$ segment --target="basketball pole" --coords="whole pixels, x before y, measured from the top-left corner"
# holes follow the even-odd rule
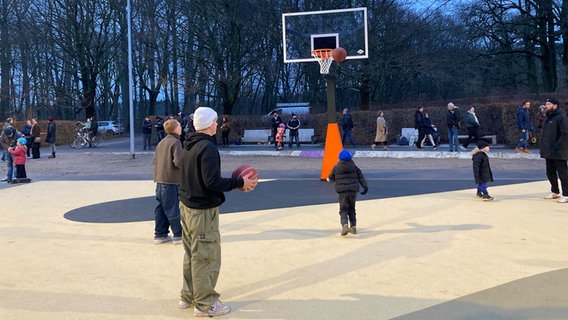
[[[338,157],[343,147],[338,126],[336,119],[336,105],[335,82],[335,74],[328,74],[324,75],[327,81],[328,121],[325,144],[324,153],[320,178],[323,181],[327,179],[333,168],[338,161]]]

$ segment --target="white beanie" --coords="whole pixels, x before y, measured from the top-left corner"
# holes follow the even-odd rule
[[[195,110],[193,122],[196,131],[202,130],[208,128],[213,122],[217,120],[217,114],[213,109],[206,107],[200,107]]]

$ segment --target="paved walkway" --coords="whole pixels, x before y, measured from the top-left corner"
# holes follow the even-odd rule
[[[223,265],[217,289],[234,310],[220,319],[514,319],[568,319],[568,232],[568,205],[541,199],[549,188],[547,180],[490,187],[497,200],[486,203],[474,198],[471,190],[412,195],[384,199],[362,198],[358,201],[359,235],[339,236],[337,203],[330,203],[251,210],[221,215]],[[0,319],[133,319],[185,319],[192,316],[191,311],[177,309],[177,296],[181,283],[182,247],[171,244],[153,245],[151,238],[153,227],[151,208],[136,205],[154,194],[154,184],[149,180],[117,180],[109,173],[109,178],[91,181],[44,180],[0,190],[4,209],[0,217]],[[233,196],[260,203],[268,200],[257,196],[269,192],[275,185],[263,180],[255,192]],[[310,191],[317,195],[334,192],[330,185],[323,183]],[[87,211],[98,216],[93,223],[73,218]],[[126,212],[138,214],[139,219],[116,219]],[[372,152],[357,149],[356,157]],[[289,183],[302,183],[300,178]]]

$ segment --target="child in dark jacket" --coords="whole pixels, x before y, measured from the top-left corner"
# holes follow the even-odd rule
[[[355,208],[357,191],[359,191],[359,186],[363,187],[362,195],[366,194],[368,190],[368,185],[361,171],[357,166],[352,159],[352,155],[346,150],[342,150],[339,155],[339,161],[333,168],[327,180],[335,184],[335,189],[339,196],[339,209],[340,220],[342,227],[341,236],[346,236],[350,231],[353,235],[357,233],[356,226],[356,212]],[[351,227],[349,228],[348,222],[350,223]]]
[[[16,168],[16,173],[15,177],[18,179],[27,178],[25,167],[27,152],[27,146],[26,148],[27,140],[21,137],[17,139],[17,145],[13,147],[8,148],[8,152],[12,154],[14,158],[14,164]]]
[[[485,201],[490,201],[495,199],[489,195],[487,189],[487,183],[495,181],[493,179],[492,172],[490,167],[489,158],[487,154],[490,150],[489,145],[486,141],[482,140],[478,140],[477,145],[478,147],[472,151],[473,170],[473,174],[475,181],[477,185],[477,197]]]

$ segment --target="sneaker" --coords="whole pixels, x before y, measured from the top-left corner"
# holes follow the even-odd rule
[[[492,197],[488,194],[483,194],[482,196],[482,200],[485,201],[490,201],[494,199],[493,197]]]
[[[0,182],[5,182],[10,181],[6,178],[2,179],[1,178]]]
[[[342,228],[341,235],[342,236],[344,236],[348,234],[349,230],[348,225],[346,224],[344,224]]]
[[[557,202],[562,203],[568,203],[568,197],[564,196],[563,196],[559,198]]]
[[[196,308],[194,308],[194,316],[197,317],[211,317],[224,315],[230,312],[230,306],[226,304],[223,304],[220,300],[216,300],[209,308],[207,312],[203,312],[199,310]]]
[[[521,148],[517,147],[516,146],[515,150],[518,154],[519,153],[523,152]]]
[[[172,239],[174,245],[177,245],[182,244],[182,237],[180,236],[174,236]]]
[[[483,194],[482,193],[478,191],[476,195],[477,198],[483,198]]]
[[[353,234],[357,234],[357,231],[356,226],[352,226],[351,228],[350,226],[349,232]]]
[[[544,197],[544,199],[557,199],[561,197],[561,195],[557,193],[550,193],[550,194]]]
[[[525,148],[526,149],[521,150],[524,152],[522,153],[532,154],[532,152]]]
[[[178,308],[181,309],[187,309],[193,306],[193,303],[189,303],[185,301],[180,297],[179,303],[178,304]]]
[[[154,240],[154,244],[160,244],[172,241],[172,238],[170,236],[167,236],[163,237],[155,237]]]

